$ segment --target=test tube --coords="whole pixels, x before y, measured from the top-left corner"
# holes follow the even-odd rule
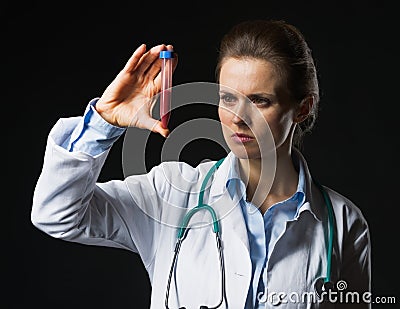
[[[171,104],[171,98],[172,76],[172,60],[174,56],[173,51],[167,50],[169,51],[161,51],[159,56],[162,60],[161,73],[161,82],[160,105],[160,115],[163,128],[167,128],[170,116]]]

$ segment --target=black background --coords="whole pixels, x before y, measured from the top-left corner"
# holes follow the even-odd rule
[[[303,32],[313,52],[319,72],[321,95],[321,112],[314,132],[305,138],[304,152],[311,170],[320,181],[347,196],[361,209],[369,224],[372,243],[372,280],[374,296],[396,296],[399,302],[395,247],[399,243],[395,220],[398,213],[398,170],[394,150],[398,147],[397,126],[397,54],[394,44],[398,38],[395,10],[384,1],[347,1],[343,2],[299,1],[192,2],[152,1],[62,2],[6,1],[1,6],[3,99],[2,105],[4,163],[6,172],[3,210],[4,241],[2,254],[7,256],[4,297],[8,308],[23,308],[27,306],[38,308],[143,308],[149,307],[150,287],[149,280],[138,256],[123,250],[80,245],[53,239],[33,227],[29,219],[33,190],[41,169],[47,134],[59,117],[80,116],[89,100],[100,95],[139,44],[144,43],[150,46],[162,43],[172,43],[179,54],[179,65],[174,75],[174,84],[201,81],[213,82],[218,45],[223,34],[238,21],[257,18],[284,19],[294,24]],[[123,177],[121,162],[122,138],[114,145],[100,177],[101,181]],[[192,143],[182,153],[181,159],[194,164],[203,155],[208,158],[221,156],[219,147],[212,153],[197,152],[210,144]],[[198,116],[193,110],[174,114],[173,126],[189,115]],[[158,148],[163,139],[153,136],[154,150]],[[153,155],[147,163],[150,167],[160,159]],[[396,306],[386,304],[378,307],[391,308]]]

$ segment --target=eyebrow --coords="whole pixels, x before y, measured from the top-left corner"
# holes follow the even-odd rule
[[[260,92],[258,93],[254,93],[247,95],[248,98],[255,97],[264,97],[266,96],[271,98],[276,99],[276,95],[269,93],[264,92]],[[238,92],[236,92],[236,93],[232,91],[232,92],[224,90],[220,90],[219,93],[226,94],[242,94]]]

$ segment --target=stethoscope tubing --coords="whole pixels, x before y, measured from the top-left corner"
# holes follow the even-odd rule
[[[177,235],[177,241],[175,246],[173,259],[170,270],[168,279],[165,303],[165,307],[168,309],[168,304],[170,285],[173,273],[177,259],[182,243],[186,236],[190,228],[188,228],[189,223],[193,215],[199,211],[204,210],[208,211],[211,215],[213,222],[213,231],[216,236],[216,241],[219,253],[221,276],[221,298],[218,304],[213,307],[201,306],[201,308],[216,308],[220,307],[225,296],[225,271],[222,246],[222,242],[220,236],[219,220],[214,209],[203,202],[205,189],[210,178],[223,162],[225,158],[222,158],[212,166],[206,175],[202,183],[199,195],[198,204],[193,208],[189,210],[187,214],[183,217],[182,222]],[[328,194],[322,185],[313,178],[313,183],[317,186],[323,197],[325,205],[326,205],[328,214],[328,233],[327,256],[326,275],[323,279],[323,288],[331,286],[331,273],[332,261],[333,245],[335,234],[336,219],[334,213],[332,202]],[[316,292],[320,295],[319,291]]]

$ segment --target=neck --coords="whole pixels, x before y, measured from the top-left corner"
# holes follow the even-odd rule
[[[260,210],[265,211],[273,204],[288,198],[296,192],[298,181],[298,174],[294,167],[291,155],[291,148],[287,149],[277,149],[276,158],[276,169],[274,177],[270,177],[271,173],[266,173],[261,170],[262,164],[261,159],[239,159],[239,166],[242,179],[248,180],[246,191],[248,201],[252,201],[256,206],[261,207]]]

